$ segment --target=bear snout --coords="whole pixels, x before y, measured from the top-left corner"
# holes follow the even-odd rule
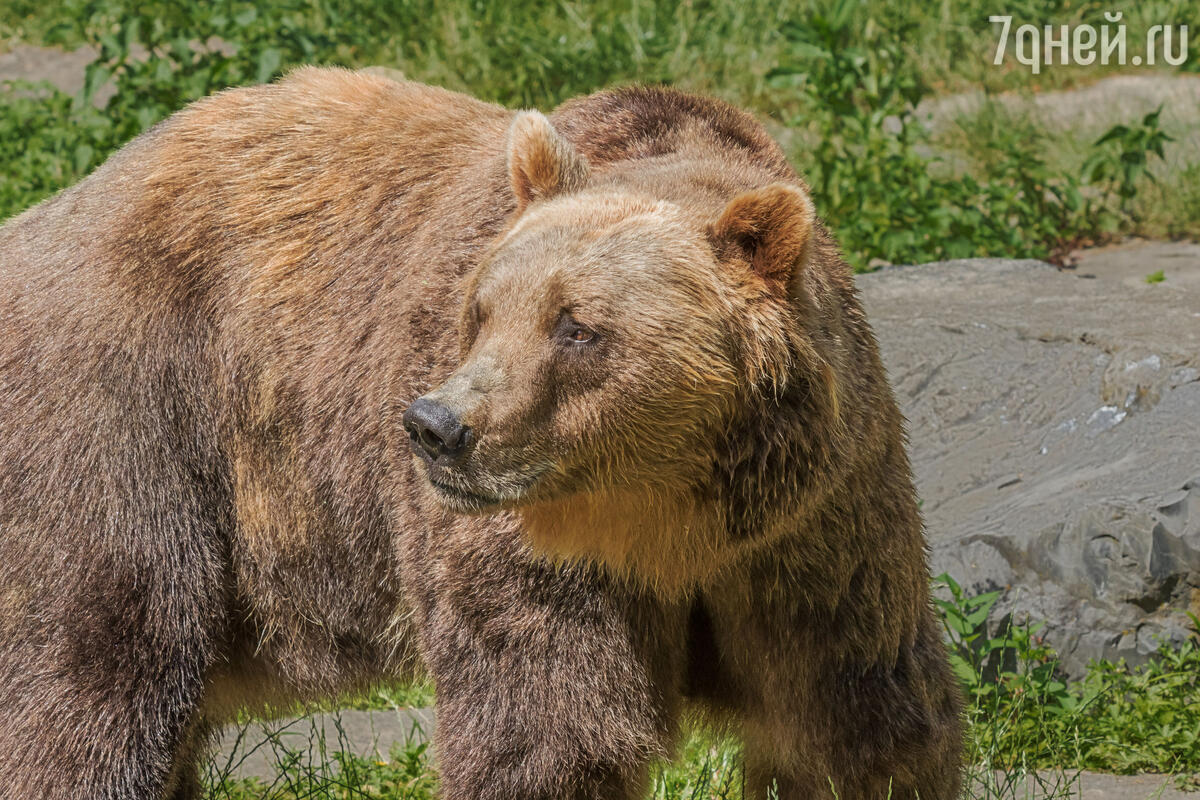
[[[462,462],[468,453],[474,437],[471,428],[463,423],[457,414],[444,404],[426,397],[420,397],[412,403],[402,416],[402,423],[409,436],[414,452],[439,466],[453,466]]]

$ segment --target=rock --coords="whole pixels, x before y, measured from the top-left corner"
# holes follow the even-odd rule
[[[0,84],[6,81],[49,82],[64,92],[74,95],[83,88],[86,66],[98,56],[94,49],[87,47],[68,52],[53,48],[45,48],[21,44],[6,52],[0,53]]]
[[[1020,91],[993,94],[980,89],[925,99],[915,110],[915,118],[935,132],[950,130],[961,119],[968,119],[993,105],[1006,114],[1029,119],[1051,135],[1089,144],[1116,124],[1136,124],[1147,114],[1162,108],[1161,125],[1173,138],[1164,151],[1166,169],[1180,170],[1200,161],[1200,76],[1149,70],[1140,74],[1122,74],[1102,78],[1090,84],[1068,89],[1035,93]],[[892,120],[889,126],[896,130],[899,122]]]
[[[1162,642],[1180,642],[1190,634],[1189,612],[1200,613],[1200,245],[1141,243],[1082,255],[1074,270],[1061,270],[1041,262],[985,259],[886,269],[858,279],[901,405],[909,420],[912,456],[930,537],[934,573],[947,572],[972,591],[1004,590],[994,615],[1046,621],[1046,638],[1059,650],[1066,672],[1078,676],[1093,657],[1142,661]],[[1167,280],[1147,285],[1144,277],[1162,268]]]
[[[1139,74],[1121,74],[1102,78],[1092,83],[1069,89],[1038,92],[1018,91],[995,94],[980,89],[923,100],[916,110],[916,116],[936,128],[950,124],[956,117],[977,113],[992,101],[1014,114],[1026,114],[1052,131],[1084,133],[1090,136],[1098,135],[1114,124],[1136,120],[1160,107],[1164,107],[1164,120],[1190,127],[1200,120],[1200,77],[1186,74],[1149,71]]]
[[[985,783],[974,775],[969,777],[965,797],[1008,797],[1026,800],[1063,800],[1068,797],[1083,800],[1188,800],[1200,797],[1200,793],[1190,789],[1179,789],[1174,776],[1149,774],[1133,775],[1116,775],[1062,770],[1058,771],[1042,771],[1034,775],[1018,775],[997,773],[991,782]]]
[[[341,767],[336,754],[344,752],[369,760],[388,759],[393,750],[431,741],[436,718],[433,709],[422,708],[391,711],[344,711],[270,722],[256,722],[228,728],[219,737],[217,753],[207,763],[209,783],[216,784],[222,776],[236,779],[255,778],[282,786],[287,782],[279,777],[285,767],[301,775],[311,774],[335,782]],[[1030,800],[1059,800],[1065,797],[1091,800],[1200,800],[1200,791],[1179,789],[1174,776],[1149,774],[1122,776],[1065,770],[1042,770],[1037,773],[997,772],[968,768],[964,797],[1009,797]]]
[[[228,727],[218,737],[216,751],[204,766],[210,783],[216,784],[223,778],[239,779],[253,777],[273,779],[288,765],[297,766],[306,771],[337,773],[337,753],[349,753],[368,760],[387,759],[394,748],[431,742],[435,726],[434,711],[428,708],[407,708],[391,711],[341,711],[270,721],[256,721]]]
[[[23,44],[19,44],[7,52],[0,52],[0,91],[6,88],[6,82],[47,83],[70,95],[77,95],[84,87],[87,67],[100,55],[96,49],[86,45],[72,51]],[[216,37],[211,37],[204,42],[193,40],[188,45],[195,51],[209,50],[229,56],[237,51],[234,46]],[[116,93],[116,80],[111,78],[96,89],[91,101],[98,108],[103,108]],[[141,44],[135,41],[129,50],[130,58],[135,61],[147,61],[151,53]]]

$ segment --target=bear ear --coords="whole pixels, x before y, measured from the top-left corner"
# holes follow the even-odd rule
[[[800,272],[815,223],[815,210],[807,192],[799,187],[780,183],[751,191],[734,198],[725,209],[717,221],[709,226],[708,235],[710,242],[719,254],[734,254],[746,260],[754,272],[764,279],[789,285]]]
[[[517,200],[518,212],[522,211],[531,203],[582,188],[588,176],[588,163],[554,128],[544,115],[536,111],[519,112],[510,127],[508,138],[508,167],[513,190]]]

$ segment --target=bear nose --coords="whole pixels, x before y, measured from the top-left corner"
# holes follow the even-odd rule
[[[442,403],[422,397],[414,401],[402,416],[402,422],[411,439],[414,450],[439,464],[448,466],[460,462],[467,452],[471,432],[470,428],[462,424],[457,415]]]

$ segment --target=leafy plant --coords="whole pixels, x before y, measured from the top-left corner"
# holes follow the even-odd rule
[[[93,169],[106,155],[103,145],[97,146],[97,140],[109,126],[108,119],[91,107],[76,109],[71,97],[47,85],[9,82],[0,86],[0,150],[0,220],[48,196],[63,187],[75,182]]]
[[[88,67],[84,89],[73,101],[47,85],[31,95],[24,89],[0,90],[0,129],[13,133],[0,144],[0,221],[83,176],[125,142],[190,101],[224,88],[271,80],[301,62],[352,66],[391,65],[414,77],[511,105],[549,107],[568,98],[619,81],[683,82],[695,88],[726,93],[770,110],[763,77],[781,39],[777,28],[798,5],[797,0],[716,0],[686,4],[673,0],[638,0],[486,3],[475,0],[405,0],[387,4],[372,0],[282,0],[278,2],[170,0],[47,0],[42,3],[18,0],[0,4],[0,49],[9,35],[28,35],[40,43],[92,47],[99,57]],[[83,167],[74,168],[75,152],[89,155]],[[48,140],[48,153],[35,152]]]
[[[51,89],[0,91],[0,129],[14,132],[0,147],[0,219],[85,175],[120,145],[188,102],[220,89],[274,79],[296,63],[391,64],[411,75],[513,105],[544,107],[608,84],[634,80],[671,83],[728,94],[734,101],[787,119],[795,160],[812,184],[817,202],[856,267],[985,255],[1054,258],[1072,246],[1136,227],[1137,195],[1152,177],[1144,165],[1169,141],[1153,115],[1135,126],[1115,128],[1095,145],[1097,152],[1081,174],[1047,163],[1038,137],[1013,135],[1002,127],[976,144],[982,168],[966,170],[935,147],[914,110],[946,76],[914,42],[928,43],[944,60],[968,45],[985,48],[991,29],[970,32],[950,22],[978,16],[972,0],[956,0],[937,11],[895,0],[784,0],[713,0],[703,3],[655,0],[543,3],[414,0],[385,4],[372,0],[289,0],[268,4],[237,0],[204,3],[167,0],[51,0],[39,5],[20,0],[0,13],[0,30],[22,30],[63,46],[91,45],[98,54],[74,103]],[[1014,8],[1027,20],[1094,17],[1099,5],[1092,3]],[[1158,218],[1170,207],[1192,218],[1192,204],[1153,205]],[[1195,220],[1166,223],[1169,231],[1192,230]]]
[[[1091,183],[1108,186],[1107,193],[1115,193],[1120,200],[1120,209],[1126,214],[1130,213],[1131,203],[1138,193],[1142,179],[1157,182],[1149,167],[1150,156],[1157,156],[1160,160],[1164,158],[1164,144],[1174,140],[1160,129],[1160,117],[1162,110],[1161,106],[1156,110],[1144,116],[1139,124],[1130,126],[1121,124],[1112,127],[1094,143],[1095,152],[1084,164],[1083,172]]]
[[[910,263],[976,256],[1057,258],[1078,244],[1102,239],[1136,223],[1131,202],[1152,176],[1146,165],[1172,139],[1159,129],[1158,111],[1146,116],[1138,126],[1116,126],[1093,144],[1095,152],[1078,174],[1048,165],[1041,137],[1000,135],[973,145],[976,150],[991,148],[975,172],[952,166],[939,156],[916,112],[930,89],[903,44],[910,31],[891,18],[862,17],[862,3],[851,0],[819,0],[810,14],[789,24],[783,31],[791,43],[790,53],[768,76],[774,87],[798,90],[806,101],[790,123],[801,132],[793,158],[811,183],[817,205],[836,232],[852,264],[859,270],[879,263]],[[1113,194],[1121,200],[1117,208],[1109,207]]]
[[[1056,654],[1039,636],[1041,624],[1018,624],[1006,617],[997,626],[988,621],[1000,596],[997,591],[971,597],[949,575],[940,575],[936,580],[946,595],[935,600],[942,615],[951,648],[951,661],[967,692],[971,733],[969,751],[972,762],[1011,771],[1052,767],[1120,772],[1200,773],[1200,643],[1194,638],[1178,648],[1162,646],[1154,659],[1138,667],[1103,660],[1091,663],[1084,680],[1069,685],[1059,674]]]
[[[67,6],[79,37],[98,46],[98,58],[88,65],[80,104],[95,101],[98,92],[111,82],[115,89],[102,108],[114,123],[112,135],[117,144],[144,130],[187,103],[227,87],[266,82],[278,77],[288,65],[309,62],[339,64],[345,61],[332,30],[341,24],[338,4],[319,0],[282,0],[268,4],[229,0],[195,4],[156,0],[129,2],[125,0],[69,0]]]
[[[394,743],[386,755],[369,758],[356,754],[339,717],[334,715],[329,723],[322,723],[306,729],[289,723],[264,725],[260,739],[248,734],[251,726],[243,725],[228,756],[210,763],[205,779],[208,800],[301,800],[305,798],[327,798],[331,800],[431,800],[436,796],[437,777],[427,739],[414,730],[407,741]],[[248,759],[256,756],[272,765],[274,774],[270,781],[257,777],[237,777],[237,772]]]

